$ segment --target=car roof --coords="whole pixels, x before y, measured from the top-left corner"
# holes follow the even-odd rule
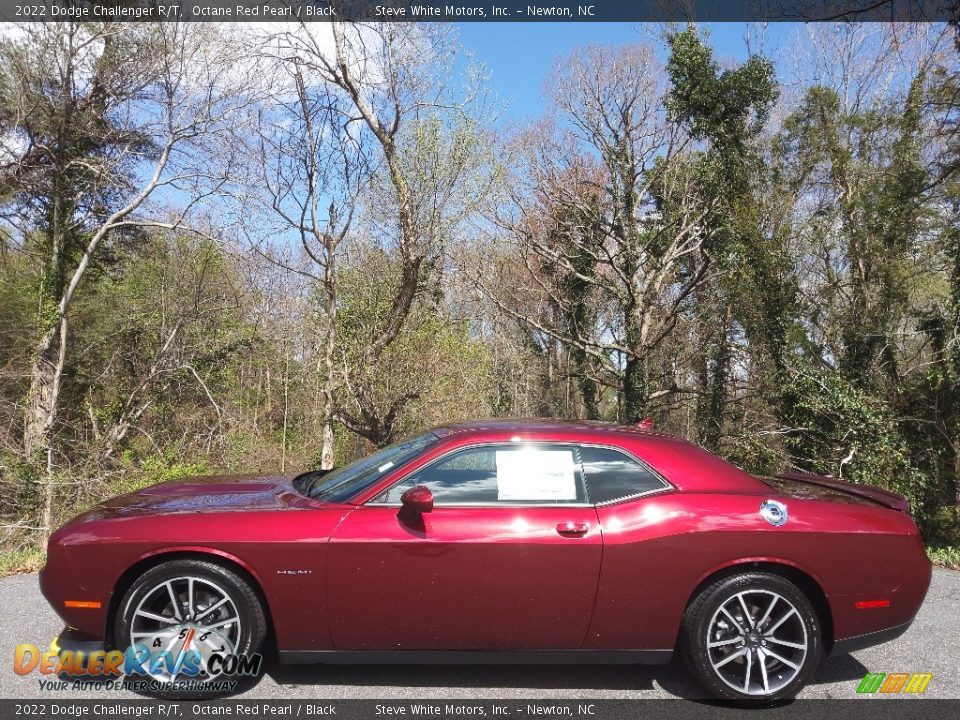
[[[443,425],[433,428],[432,432],[446,445],[460,446],[475,443],[496,443],[510,441],[544,441],[607,444],[631,450],[679,490],[691,492],[736,492],[752,494],[769,491],[769,487],[747,473],[715,455],[682,438],[638,425],[621,425],[608,422],[535,418],[500,418],[468,421]]]
[[[458,435],[481,435],[517,433],[533,437],[568,436],[574,433],[580,433],[591,436],[618,435],[627,434],[683,442],[681,438],[640,425],[624,425],[611,422],[553,418],[499,418],[495,419],[479,419],[441,425],[431,429],[438,437],[445,438]]]

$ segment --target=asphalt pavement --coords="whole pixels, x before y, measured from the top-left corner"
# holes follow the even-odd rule
[[[621,666],[282,666],[270,661],[267,673],[254,687],[235,697],[261,700],[306,699],[380,699],[403,700],[438,699],[578,699],[701,698],[703,693],[678,664],[663,667]],[[824,660],[814,682],[799,697],[848,699],[854,697],[857,685],[867,672],[928,672],[934,674],[924,697],[960,699],[960,572],[935,569],[929,594],[914,624],[904,636],[888,644]],[[40,594],[36,574],[0,578],[0,698],[18,699],[33,698],[138,698],[131,692],[97,690],[40,690],[37,672],[21,677],[13,672],[14,648],[19,643],[31,643],[45,649],[63,625]]]

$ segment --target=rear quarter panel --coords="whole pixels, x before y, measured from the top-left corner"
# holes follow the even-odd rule
[[[916,557],[917,532],[908,515],[886,508],[784,497],[773,490],[768,494],[753,495],[675,491],[599,508],[604,550],[596,607],[586,646],[597,648],[674,648],[685,608],[700,584],[724,569],[764,562],[793,567],[811,577],[823,589],[831,609],[835,638],[846,638],[911,621],[927,588],[922,579],[924,562],[929,581],[929,563]],[[762,499],[777,498],[788,506],[789,520],[785,526],[773,527],[758,515]],[[867,611],[853,609],[857,599],[892,598],[891,607]],[[900,590],[910,576],[909,561],[919,568],[920,597],[915,589]]]

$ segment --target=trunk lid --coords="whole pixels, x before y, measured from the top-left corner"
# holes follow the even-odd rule
[[[872,486],[848,482],[827,476],[801,472],[785,472],[770,478],[760,478],[765,482],[791,495],[804,498],[877,504],[906,513],[910,512],[909,502],[902,496],[894,492]]]

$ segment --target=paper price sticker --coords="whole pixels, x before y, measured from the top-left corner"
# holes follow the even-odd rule
[[[516,450],[497,451],[496,455],[498,494],[498,500],[537,501],[573,501],[577,498],[574,460],[572,450],[550,450],[522,449]]]

